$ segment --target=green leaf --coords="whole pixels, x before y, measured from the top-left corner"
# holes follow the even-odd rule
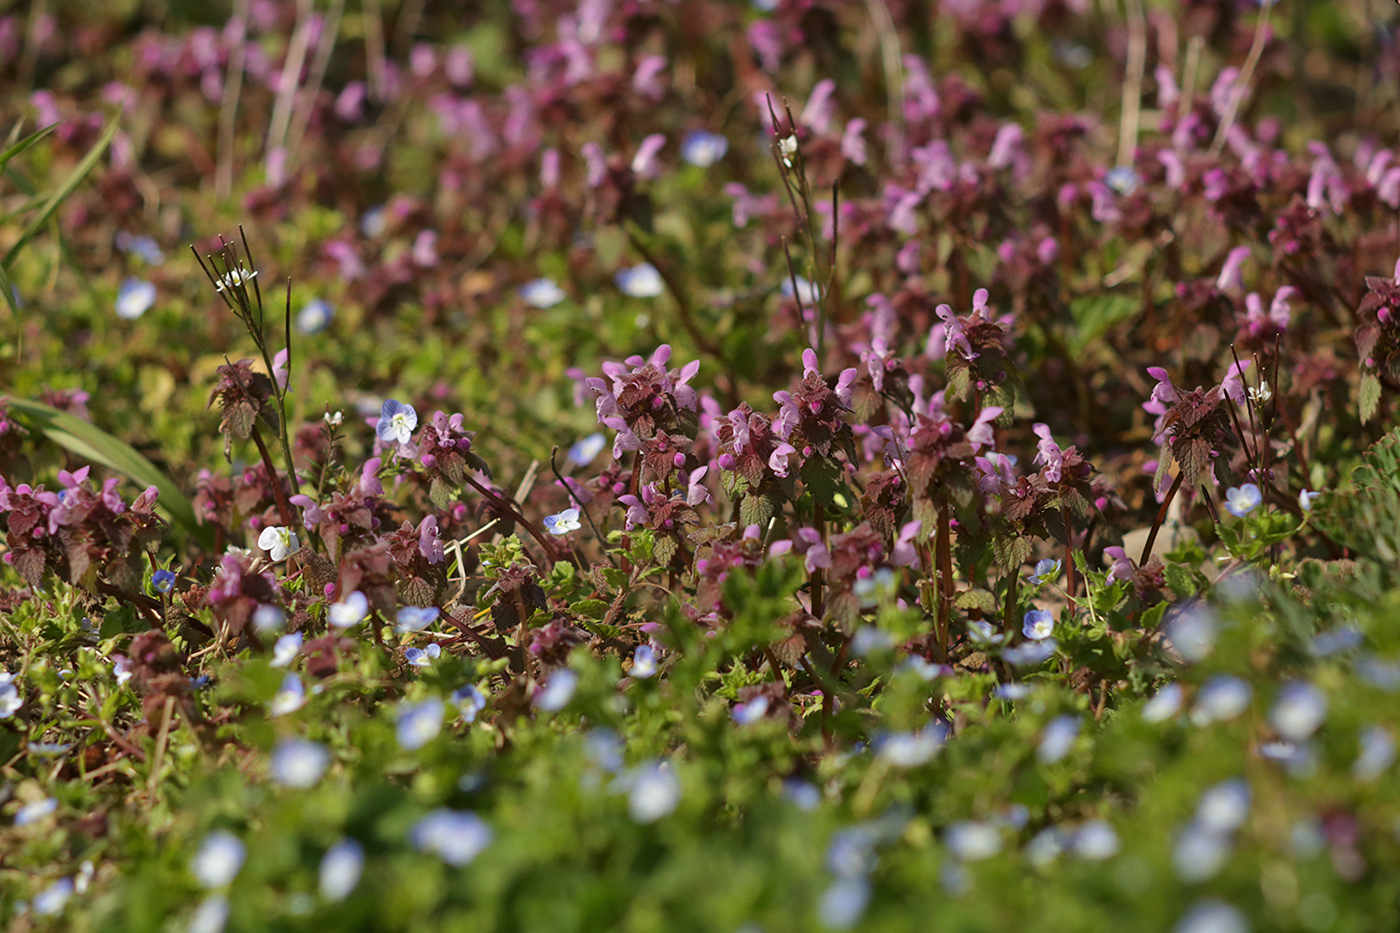
[[[180,526],[206,549],[213,550],[213,533],[211,528],[199,524],[190,502],[175,484],[148,460],[128,444],[87,422],[40,402],[10,396],[7,400],[8,407],[26,416],[31,427],[79,457],[103,465],[123,474],[142,486],[155,486],[159,491],[158,508],[175,524]]]
[[[118,128],[120,111],[110,120],[102,136],[61,184],[49,197],[36,216],[32,218],[18,240],[13,244],[0,262],[0,267],[9,269],[20,251],[49,220],[58,208],[72,193],[93,169],[113,139]]]
[[[26,137],[12,144],[2,152],[0,152],[0,168],[7,164],[10,160],[24,151],[50,133],[59,124],[55,123],[38,130]]]
[[[1068,335],[1067,343],[1072,353],[1077,356],[1082,353],[1089,344],[1105,335],[1111,328],[1133,316],[1140,306],[1139,298],[1125,294],[1107,293],[1074,298],[1070,303],[1070,311],[1076,325],[1075,330]]]
[[[1360,420],[1364,423],[1368,422],[1374,415],[1379,403],[1381,392],[1381,387],[1378,376],[1363,371],[1359,389],[1359,406]]]

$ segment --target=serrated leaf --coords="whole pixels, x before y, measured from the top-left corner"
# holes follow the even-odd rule
[[[669,565],[679,549],[679,543],[675,537],[670,535],[660,535],[654,539],[652,552],[657,564],[664,567]]]
[[[759,495],[747,494],[740,501],[740,523],[745,526],[754,525],[764,528],[772,517],[775,511],[771,498],[765,495]]]
[[[611,605],[608,601],[600,599],[584,599],[574,602],[571,606],[572,611],[583,618],[601,621],[606,615]]]
[[[955,600],[955,605],[962,609],[974,609],[984,612],[993,612],[996,607],[996,601],[994,595],[987,590],[974,588],[958,594]]]
[[[834,459],[814,456],[807,459],[801,466],[801,476],[807,490],[811,495],[814,501],[826,508],[838,508],[838,496],[842,495],[845,488],[840,465]],[[846,504],[850,501],[847,495]]]
[[[173,523],[182,528],[208,550],[213,550],[213,531],[197,522],[191,503],[171,480],[133,448],[92,424],[42,403],[10,396],[6,401],[10,409],[24,414],[31,428],[83,459],[108,467],[123,474],[142,486],[155,486],[159,492],[157,507]]]
[[[440,477],[435,477],[430,484],[429,495],[434,506],[439,509],[446,509],[456,496],[457,489]]]
[[[1379,404],[1381,393],[1381,385],[1377,376],[1363,371],[1360,382],[1358,402],[1360,419],[1363,424],[1368,422],[1375,414]]]

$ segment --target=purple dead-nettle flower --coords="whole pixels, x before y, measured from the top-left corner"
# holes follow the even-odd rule
[[[303,636],[299,631],[281,636],[274,645],[273,657],[269,664],[275,668],[288,666],[300,651],[303,644]]]
[[[412,828],[411,843],[420,850],[438,855],[444,862],[454,867],[462,867],[470,863],[489,846],[493,838],[493,832],[489,824],[474,813],[440,808],[429,813]]]
[[[327,850],[321,861],[318,875],[320,896],[329,903],[341,902],[352,893],[361,878],[365,860],[362,846],[355,839],[345,838]]]
[[[570,507],[558,513],[544,517],[544,524],[546,531],[557,536],[562,536],[581,528],[580,513],[577,508]]]
[[[1301,742],[1311,737],[1326,719],[1328,708],[1326,696],[1316,687],[1304,680],[1287,684],[1280,693],[1269,713],[1269,721],[1279,735],[1285,739],[1297,742]]]
[[[285,787],[307,790],[318,782],[329,764],[330,756],[325,747],[318,743],[300,738],[288,738],[278,742],[271,755],[270,772],[274,782]]]
[[[1360,749],[1359,754],[1350,771],[1355,779],[1362,782],[1373,781],[1390,768],[1396,760],[1397,745],[1389,730],[1381,726],[1371,725],[1362,730],[1359,741]]]
[[[246,856],[246,849],[240,838],[225,830],[216,830],[206,836],[193,860],[191,867],[196,877],[205,888],[221,888],[230,884],[240,871]]]
[[[708,168],[724,157],[728,149],[728,141],[724,136],[696,129],[686,135],[681,144],[681,157],[686,163],[703,168]]]
[[[995,444],[994,430],[992,422],[1001,415],[1004,409],[999,406],[988,406],[980,411],[972,426],[966,432],[967,441],[980,447],[993,448]]]
[[[687,505],[696,506],[702,503],[713,503],[713,498],[708,488],[704,485],[703,480],[709,469],[709,465],[702,465],[688,474],[685,491],[685,501]]]
[[[1252,366],[1252,361],[1245,360],[1232,363],[1227,370],[1227,374],[1219,386],[1221,394],[1238,405],[1245,405],[1248,394],[1244,384],[1243,378],[1245,374]]]
[[[547,278],[539,278],[528,283],[520,288],[518,293],[527,304],[540,309],[547,309],[556,305],[564,300],[568,295],[553,281]]]
[[[430,643],[423,650],[413,646],[405,650],[405,659],[408,665],[414,667],[425,667],[430,666],[432,661],[441,656],[441,646],[436,643]]]
[[[655,649],[649,644],[642,644],[635,649],[629,675],[634,678],[645,679],[652,677],[658,669],[658,664]]]
[[[115,310],[118,317],[125,320],[136,320],[154,305],[157,297],[157,290],[155,285],[147,281],[134,278],[127,278],[122,283],[115,302]]]
[[[1078,716],[1065,714],[1056,717],[1047,724],[1037,748],[1037,759],[1046,764],[1052,764],[1061,760],[1069,753],[1080,730],[1080,722]]]
[[[1251,255],[1251,246],[1240,246],[1231,250],[1227,257],[1216,282],[1216,288],[1221,291],[1239,291],[1244,287],[1241,272],[1242,265]]]
[[[339,601],[331,604],[328,613],[328,622],[333,628],[346,629],[357,625],[364,620],[368,613],[368,600],[363,592],[356,590],[349,594],[344,601]]]
[[[389,398],[383,404],[376,428],[377,438],[386,444],[396,444],[401,452],[409,445],[412,434],[418,424],[418,416],[413,406]]]
[[[326,302],[320,299],[314,299],[301,309],[297,314],[296,325],[298,332],[304,335],[313,335],[321,332],[327,327],[334,316],[333,308]]]
[[[1182,707],[1184,692],[1180,684],[1170,683],[1165,686],[1142,707],[1141,714],[1144,721],[1151,723],[1159,723],[1175,717]]]
[[[630,166],[633,173],[639,178],[652,179],[659,177],[661,173],[661,167],[657,157],[667,141],[664,134],[657,133],[650,135],[643,139],[635,154]]]
[[[1036,609],[1028,611],[1024,616],[1022,632],[1027,639],[1042,640],[1048,638],[1053,634],[1054,626],[1054,616],[1050,611]]]
[[[56,812],[59,802],[53,797],[47,797],[23,806],[14,814],[14,826],[22,826],[37,822]]]
[[[430,697],[422,701],[416,703],[405,700],[399,703],[396,713],[397,722],[396,735],[400,746],[407,751],[416,751],[437,737],[441,729],[445,710],[445,703],[439,697]]]
[[[294,673],[287,673],[284,678],[283,683],[269,704],[269,714],[274,717],[284,715],[300,709],[305,703],[305,691],[301,679]]]
[[[681,782],[669,764],[664,762],[641,765],[627,776],[628,791],[628,812],[633,821],[643,825],[653,823],[672,813],[679,804],[682,794]]]
[[[396,615],[396,629],[400,634],[421,631],[437,619],[441,611],[436,607],[430,606],[426,607],[406,606],[399,609]]]
[[[261,532],[258,539],[258,546],[269,553],[269,558],[274,562],[280,562],[298,550],[300,546],[298,538],[294,530],[288,527],[270,525],[264,528]]]
[[[975,360],[980,355],[974,352],[963,325],[948,304],[939,304],[935,310],[942,324],[934,326],[934,331],[941,330],[942,346],[937,353],[928,353],[935,358],[942,358],[955,350],[967,361]],[[935,338],[934,333],[930,332],[929,349],[933,349]]]
[[[455,690],[449,698],[451,702],[457,705],[462,721],[469,724],[475,721],[478,715],[487,706],[487,696],[474,685],[469,684]]]
[[[1039,439],[1038,444],[1038,451],[1034,462],[1042,466],[1042,475],[1047,482],[1055,483],[1061,481],[1064,458],[1063,452],[1054,439],[1049,426],[1043,423],[1037,423],[1033,425],[1033,430]]]
[[[602,433],[598,432],[589,435],[574,443],[570,448],[567,455],[569,461],[578,467],[588,466],[607,446],[606,436]]]
[[[1193,724],[1201,728],[1212,723],[1232,720],[1244,712],[1249,706],[1253,691],[1248,683],[1232,675],[1215,675],[1202,685],[1191,711],[1190,717]]]
[[[437,516],[429,515],[424,517],[419,526],[419,554],[430,564],[435,565],[445,560],[446,556],[445,548],[440,537]]]
[[[289,379],[288,367],[290,356],[289,350],[285,348],[276,353],[273,357],[271,375],[278,388],[285,390]]]
[[[656,268],[651,263],[644,263],[636,266],[620,270],[615,274],[614,280],[619,290],[629,297],[638,298],[651,298],[660,296],[665,290],[664,281]]]
[[[1269,337],[1286,330],[1291,320],[1290,300],[1298,291],[1292,286],[1283,286],[1277,292],[1267,311],[1264,309],[1262,300],[1257,293],[1251,293],[1246,296],[1247,321],[1250,334],[1257,338]]]
[[[572,699],[578,683],[578,673],[568,669],[563,669],[553,672],[545,684],[533,697],[532,704],[537,708],[547,712],[557,712],[563,709]]]

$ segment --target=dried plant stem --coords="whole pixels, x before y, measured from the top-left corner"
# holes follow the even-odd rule
[[[937,522],[935,546],[935,552],[939,578],[938,633],[942,659],[946,660],[948,656],[949,634],[953,596],[953,572],[951,552],[951,523],[946,503],[940,503],[937,510]]]
[[[1263,51],[1268,31],[1267,27],[1272,4],[1267,3],[1261,6],[1252,44],[1244,64],[1236,80],[1214,139],[1209,150],[1209,155],[1213,157],[1220,152],[1236,119],[1240,107]]]
[[[324,19],[304,94],[298,103],[291,125],[291,130],[286,142],[286,148],[289,156],[294,155],[298,150],[310,120],[316,99],[319,95],[339,33],[346,0],[332,0]]]
[[[491,500],[496,507],[504,511],[524,527],[537,542],[544,548],[546,555],[550,554],[550,548],[546,539],[534,523],[524,516],[510,503],[468,474],[464,476],[465,481],[484,496]]]
[[[1069,614],[1072,619],[1076,612],[1076,604],[1074,596],[1074,587],[1076,583],[1073,544],[1074,535],[1072,521],[1067,509],[1061,504],[1061,515],[1066,531],[1066,542],[1064,548],[1064,561],[1066,576],[1066,584],[1065,589]]]
[[[231,22],[235,25],[219,119],[218,148],[215,178],[215,193],[218,200],[227,200],[232,195],[235,124],[244,73],[249,0],[235,0]]]
[[[290,41],[278,84],[277,92],[265,142],[265,154],[269,155],[284,146],[290,125],[301,74],[310,45],[311,19],[314,9],[313,0],[297,0],[297,21]]]
[[[1120,167],[1132,166],[1134,160],[1140,120],[1143,75],[1145,67],[1147,39],[1147,27],[1141,0],[1125,0],[1126,19],[1129,36],[1125,80],[1116,165]]]

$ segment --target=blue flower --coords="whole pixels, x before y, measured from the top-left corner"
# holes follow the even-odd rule
[[[1054,637],[1035,641],[1028,641],[1003,651],[1001,656],[1009,663],[1017,667],[1030,666],[1042,663],[1052,657],[1057,647],[1057,643]]]
[[[407,606],[399,609],[396,618],[396,630],[401,633],[415,632],[420,631],[437,619],[440,613],[439,609],[431,606],[427,607]]]
[[[314,299],[301,309],[298,313],[296,321],[296,327],[299,332],[305,335],[317,334],[326,328],[334,316],[333,308],[326,301],[319,299]]]
[[[206,836],[192,863],[192,871],[205,888],[219,888],[228,885],[240,871],[246,856],[246,848],[239,838],[226,830],[217,830]]]
[[[271,754],[271,774],[274,781],[283,786],[299,789],[306,789],[315,785],[320,779],[329,763],[330,757],[324,746],[309,740],[298,738],[291,738],[280,741]]]
[[[818,904],[817,913],[823,925],[835,929],[846,929],[854,926],[864,914],[871,896],[871,884],[865,877],[846,877],[835,880],[823,894]]]
[[[973,620],[968,623],[968,635],[974,644],[983,645],[997,645],[1002,643],[1006,640],[1006,636],[999,632],[994,624],[985,620]]]
[[[164,569],[155,570],[152,576],[152,584],[157,591],[163,594],[170,591],[176,579],[176,575],[171,571]]]
[[[579,677],[573,670],[561,669],[552,674],[547,682],[535,695],[532,702],[536,708],[549,712],[556,712],[563,709],[573,697]]]
[[[602,432],[596,432],[585,437],[574,443],[570,448],[567,455],[569,460],[577,466],[582,467],[587,465],[599,455],[607,447],[607,438]]]
[[[1262,503],[1262,494],[1260,489],[1255,483],[1246,483],[1239,487],[1232,487],[1227,490],[1226,501],[1226,508],[1233,516],[1242,517],[1248,514]]]
[[[252,623],[255,630],[258,634],[263,635],[279,632],[284,628],[286,620],[285,614],[278,607],[268,604],[262,604],[252,613]]]
[[[269,704],[269,714],[274,717],[284,715],[300,709],[305,703],[305,691],[301,680],[295,673],[287,673],[284,678],[282,685]]]
[[[114,239],[114,244],[117,249],[125,253],[136,255],[149,265],[158,266],[165,262],[165,257],[156,240],[148,235],[135,235],[123,230],[116,233]]]
[[[125,320],[134,320],[139,318],[155,304],[157,293],[155,285],[147,281],[134,278],[126,278],[121,285],[115,303],[116,316]]]
[[[1170,683],[1165,686],[1142,707],[1141,714],[1144,721],[1151,723],[1163,722],[1175,716],[1181,708],[1183,699],[1183,690],[1179,683]]]
[[[544,520],[545,529],[550,533],[559,536],[565,535],[572,531],[581,528],[579,509],[571,507],[556,514],[546,516]]]
[[[487,696],[474,685],[468,684],[453,692],[450,697],[451,701],[459,707],[460,716],[464,723],[472,723],[487,704]]]
[[[1061,760],[1068,754],[1079,731],[1080,725],[1078,717],[1070,714],[1064,714],[1052,719],[1043,732],[1040,744],[1037,748],[1037,757],[1042,763],[1052,764]]]
[[[728,141],[724,136],[696,129],[686,135],[681,144],[681,157],[686,163],[707,169],[724,157],[728,149]]]
[[[412,667],[428,667],[432,661],[441,656],[441,647],[436,643],[430,643],[424,650],[416,647],[411,647],[406,650],[405,655],[406,662]]]
[[[368,613],[368,603],[367,598],[361,591],[357,590],[349,594],[344,601],[335,602],[329,607],[328,616],[328,622],[332,627],[343,629],[352,627],[362,622]]]
[[[1024,615],[1022,632],[1026,638],[1038,641],[1049,638],[1053,634],[1054,626],[1054,618],[1052,612],[1037,609],[1029,611]]]
[[[1072,841],[1073,851],[1081,858],[1091,861],[1101,861],[1117,854],[1121,847],[1118,835],[1109,823],[1103,820],[1095,819],[1084,823],[1075,834]]]
[[[1032,584],[1038,586],[1058,578],[1061,570],[1061,562],[1055,559],[1045,558],[1036,563],[1033,574],[1028,579]]]
[[[1372,725],[1363,730],[1360,737],[1360,754],[1353,764],[1351,771],[1354,778],[1359,781],[1368,782],[1375,780],[1395,762],[1397,749],[1395,740],[1384,727]]]
[[[299,632],[281,636],[274,645],[273,658],[269,664],[273,667],[284,667],[291,663],[301,649],[305,637]]]
[[[1216,721],[1228,721],[1237,717],[1248,707],[1252,696],[1252,687],[1240,678],[1230,675],[1215,675],[1202,685],[1191,712],[1191,722],[1200,728]]]
[[[944,839],[945,845],[954,856],[964,861],[980,861],[994,856],[1000,852],[1002,844],[1000,831],[989,823],[974,821],[960,821],[949,826]]]
[[[732,711],[732,718],[735,723],[741,725],[748,725],[757,721],[765,716],[769,710],[770,702],[767,696],[759,695],[746,702],[736,704]]]
[[[474,813],[441,808],[431,812],[416,824],[411,833],[412,844],[419,850],[436,854],[446,863],[455,867],[461,867],[471,862],[490,845],[493,835],[491,826]]]
[[[564,291],[553,281],[547,278],[540,278],[527,283],[518,290],[518,294],[527,304],[540,309],[546,309],[552,307],[562,301],[567,297]]]
[[[679,779],[667,763],[654,763],[638,767],[630,777],[630,789],[628,801],[628,812],[633,821],[642,824],[650,824],[668,815],[675,810],[681,798],[682,788]]]
[[[1251,924],[1237,908],[1221,900],[1210,899],[1196,902],[1173,928],[1172,933],[1248,933]]]
[[[321,860],[319,871],[319,888],[322,898],[333,903],[344,900],[353,891],[361,877],[365,860],[362,846],[355,839],[345,838],[328,849]]]
[[[644,679],[649,678],[655,674],[658,668],[657,660],[654,648],[648,644],[642,644],[635,649],[632,664],[629,673],[633,678]]]
[[[55,812],[58,807],[58,801],[54,798],[48,797],[32,803],[26,804],[17,811],[14,817],[14,826],[21,826],[39,821]]]
[[[74,881],[68,877],[64,877],[55,882],[35,897],[32,906],[35,914],[41,916],[52,916],[61,913],[64,907],[74,892]]]
[[[1118,166],[1107,172],[1104,178],[1105,185],[1117,195],[1124,196],[1132,193],[1140,184],[1140,178],[1134,169],[1128,166]]]
[[[379,439],[386,444],[393,443],[401,446],[409,443],[413,430],[418,426],[418,418],[415,408],[410,404],[402,403],[394,399],[384,401],[376,428],[376,433]]]
[[[614,279],[619,290],[630,297],[639,298],[657,297],[664,292],[664,282],[657,269],[649,263],[644,263],[637,266],[621,270],[616,273]]]
[[[403,701],[399,704],[397,714],[397,739],[401,747],[408,751],[414,751],[424,746],[438,735],[441,729],[445,706],[441,698],[431,697],[418,703]]]
[[[1269,722],[1282,738],[1294,741],[1302,741],[1312,736],[1326,719],[1328,705],[1326,697],[1318,688],[1307,682],[1293,682],[1283,688],[1269,713]]]
[[[1301,509],[1305,512],[1311,511],[1314,500],[1322,495],[1322,493],[1310,491],[1304,489],[1299,492],[1298,502]]]

